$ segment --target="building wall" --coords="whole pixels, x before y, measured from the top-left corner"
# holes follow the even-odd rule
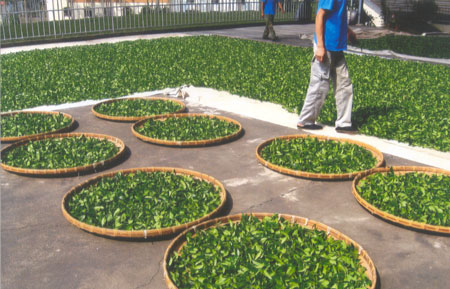
[[[99,3],[107,5],[109,3],[116,3],[120,4],[123,3],[127,3],[131,5],[140,5],[154,2],[155,3],[158,1],[154,0],[109,0],[73,0],[74,3],[84,3],[88,4],[93,3]],[[161,0],[158,2],[163,3],[169,3],[170,0]]]
[[[86,17],[119,16],[124,16],[124,9],[131,9],[132,13],[138,14],[141,13],[142,9],[148,5],[151,9],[155,9],[157,7],[170,9],[170,12],[180,12],[193,11],[204,12],[219,11],[223,12],[234,11],[260,11],[259,0],[253,0],[247,4],[245,1],[233,0],[150,0],[95,0],[91,1],[81,0],[73,0],[73,8],[75,9],[71,18],[78,19]]]
[[[148,6],[152,9],[158,8],[165,8],[163,12],[184,12],[188,11],[205,12],[218,11],[222,12],[239,11],[259,11],[260,7],[259,0],[25,0],[17,0],[13,5],[9,5],[4,1],[0,0],[0,24],[6,15],[12,15],[18,18],[26,16],[28,20],[33,21],[32,17],[37,17],[36,20],[42,20],[44,15],[44,19],[48,21],[59,21],[73,19],[80,19],[92,17],[115,16],[122,16],[126,13],[140,14],[143,8]],[[24,3],[38,3],[38,6],[30,8]],[[41,11],[39,16],[33,16],[35,11]]]

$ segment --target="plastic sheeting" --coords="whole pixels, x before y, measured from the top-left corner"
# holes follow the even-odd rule
[[[389,58],[394,58],[404,60],[413,61],[426,62],[435,64],[450,65],[450,59],[429,58],[425,57],[414,56],[397,53],[391,50],[380,50],[374,51],[352,46],[348,46],[347,51],[348,53],[352,53],[360,55],[366,55],[382,57]]]

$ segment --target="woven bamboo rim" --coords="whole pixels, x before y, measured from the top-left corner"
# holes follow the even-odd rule
[[[135,97],[131,98],[125,98],[108,100],[94,105],[91,109],[92,113],[97,117],[103,119],[115,121],[130,122],[134,122],[150,117],[168,115],[166,114],[155,115],[137,116],[113,116],[100,113],[95,110],[102,104],[109,103],[126,100],[146,100],[151,101],[158,100],[169,101],[177,103],[182,106],[180,109],[171,113],[179,113],[184,112],[186,108],[185,104],[181,101],[174,99],[158,97]]]
[[[361,196],[356,188],[360,181],[364,179],[369,175],[377,173],[381,173],[385,174],[389,172],[391,168],[379,168],[368,172],[366,172],[359,175],[354,179],[352,187],[352,192],[358,203],[371,213],[391,222],[410,228],[426,231],[439,233],[450,234],[450,227],[434,225],[411,220],[393,215],[377,208],[365,200]],[[429,174],[427,175],[440,174],[450,176],[450,172],[442,169],[428,167],[408,166],[394,166],[392,168],[395,174],[398,175],[415,172]]]
[[[168,236],[182,231],[192,226],[207,220],[217,215],[226,204],[226,191],[222,183],[221,183],[216,179],[206,174],[181,168],[163,167],[147,167],[143,168],[135,168],[106,173],[90,179],[72,188],[63,198],[61,208],[64,216],[69,222],[77,227],[94,234],[117,238],[140,239],[154,238],[164,236]],[[101,180],[102,178],[111,177],[118,173],[127,174],[137,172],[135,171],[152,172],[171,172],[177,174],[191,176],[200,180],[206,181],[214,185],[219,187],[221,202],[218,207],[208,214],[200,218],[190,222],[179,225],[159,229],[139,230],[123,230],[104,228],[87,224],[76,219],[68,212],[67,204],[71,197],[85,188],[95,184]]]
[[[61,114],[66,118],[67,118],[71,119],[71,123],[64,127],[56,130],[35,134],[19,136],[4,137],[0,137],[0,141],[3,142],[14,142],[19,141],[30,138],[31,137],[36,137],[49,134],[60,133],[67,132],[73,130],[75,122],[74,118],[69,114],[61,112],[53,111],[21,111],[23,112],[15,111],[17,112],[12,112],[4,113],[0,114],[0,118],[3,117],[10,116],[21,113],[32,114]]]
[[[313,135],[289,135],[285,136],[282,136],[269,139],[259,145],[256,150],[256,156],[259,162],[265,166],[273,170],[284,174],[311,179],[330,180],[345,180],[352,179],[360,173],[370,171],[377,167],[382,166],[384,162],[384,158],[382,153],[376,148],[365,143],[354,140],[342,138],[331,137],[327,136]],[[262,158],[261,151],[269,144],[273,141],[277,139],[288,139],[306,138],[310,137],[325,141],[329,140],[338,141],[344,143],[349,143],[357,145],[366,149],[371,152],[372,156],[377,160],[375,167],[364,171],[359,171],[348,173],[339,174],[331,173],[317,173],[295,170],[279,166],[269,162]]]
[[[331,237],[336,240],[342,240],[346,242],[346,244],[352,244],[359,252],[359,259],[362,266],[366,268],[366,276],[372,281],[372,285],[367,288],[372,289],[376,287],[377,278],[375,265],[369,256],[366,250],[363,249],[359,244],[340,232],[322,223],[302,217],[285,214],[279,214],[279,218],[282,218],[288,221],[309,229],[316,229],[320,231],[325,231],[329,237]],[[227,216],[210,220],[202,223],[187,230],[186,230],[176,237],[169,245],[165,252],[163,261],[164,275],[167,287],[170,289],[176,289],[178,288],[173,282],[170,277],[167,265],[171,256],[172,256],[174,252],[179,252],[186,243],[186,236],[189,231],[193,233],[217,226],[227,225],[229,220],[235,223],[239,223],[243,215],[239,214]],[[273,216],[273,213],[252,213],[247,215],[251,215],[258,218],[260,220],[264,218]]]
[[[106,160],[82,166],[68,168],[48,169],[31,169],[15,167],[7,165],[2,162],[1,166],[4,170],[21,174],[30,175],[61,175],[74,174],[89,171],[94,171],[99,168],[107,166],[117,161],[124,151],[125,145],[121,139],[112,136],[92,133],[66,133],[62,134],[51,134],[34,137],[14,143],[1,150],[2,159],[4,154],[19,146],[26,145],[31,141],[35,141],[53,138],[57,138],[78,137],[82,136],[104,140],[105,139],[115,144],[120,150],[112,157]]]
[[[163,116],[158,116],[152,117],[139,121],[132,126],[132,133],[138,138],[144,141],[151,143],[168,146],[187,147],[200,146],[204,146],[223,143],[231,141],[239,137],[243,131],[242,126],[239,122],[233,119],[227,117],[215,115],[206,114],[198,113],[187,113],[183,114],[171,114]],[[224,121],[233,123],[239,126],[239,130],[230,135],[213,139],[204,140],[182,141],[175,141],[165,140],[154,138],[149,137],[138,133],[135,129],[141,126],[149,119],[155,119],[163,121],[168,118],[180,118],[183,117],[203,117],[216,118]]]

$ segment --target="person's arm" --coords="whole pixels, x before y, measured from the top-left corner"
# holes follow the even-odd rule
[[[285,12],[280,1],[278,1],[278,5],[282,13],[284,14]]]
[[[315,53],[315,57],[319,62],[323,62],[326,56],[326,52],[324,44],[324,19],[326,14],[326,10],[320,8],[317,13],[315,21],[315,29],[317,41],[317,49]]]
[[[355,32],[349,27],[348,26],[347,37],[347,38],[350,44],[353,44],[357,42],[357,38]]]
[[[260,3],[261,17],[264,17],[264,10],[265,2],[261,1]]]

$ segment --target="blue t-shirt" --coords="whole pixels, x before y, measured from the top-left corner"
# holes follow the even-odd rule
[[[318,6],[317,12],[320,8],[326,10],[326,14],[324,18],[324,41],[325,49],[329,51],[342,51],[347,49],[347,1],[345,0],[320,0]],[[317,44],[317,38],[315,34],[315,41]]]
[[[265,3],[264,10],[264,14],[267,15],[275,15],[277,4],[280,0],[261,0],[262,3]]]

